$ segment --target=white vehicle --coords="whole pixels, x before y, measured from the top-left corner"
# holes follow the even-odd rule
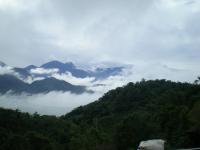
[[[161,139],[152,139],[154,140],[141,141],[139,145],[138,150],[164,150],[164,145],[165,141]]]
[[[137,150],[164,150],[164,147],[165,141],[161,139],[152,139],[154,140],[141,141],[139,145]],[[188,148],[186,149],[175,149],[178,150],[200,150],[200,148]]]

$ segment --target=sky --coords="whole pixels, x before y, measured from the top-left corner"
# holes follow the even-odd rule
[[[1,21],[0,28],[0,60],[12,66],[25,66],[29,64],[39,65],[50,60],[60,60],[64,62],[71,61],[84,65],[108,62],[119,64],[123,63],[132,64],[160,64],[179,69],[187,69],[197,71],[200,64],[200,41],[200,27],[200,1],[198,0],[113,0],[56,0],[0,0],[0,17]]]
[[[95,82],[95,84],[104,84],[108,86],[104,87],[94,87],[91,78],[78,79],[68,74],[59,75],[55,73],[53,77],[70,82],[74,84],[86,85],[96,91],[94,94],[89,94],[75,95],[68,93],[53,92],[46,94],[41,94],[33,96],[25,95],[16,96],[8,95],[0,95],[0,106],[12,108],[19,108],[24,111],[32,112],[36,111],[42,114],[47,114],[60,115],[70,111],[78,106],[87,104],[97,99],[110,89],[120,86],[122,86],[131,81],[138,81],[143,78],[148,79],[161,79],[163,78],[175,81],[188,82],[193,82],[200,73],[199,67],[200,63],[200,0],[83,0],[0,0],[0,60],[13,67],[24,67],[31,64],[39,66],[42,64],[52,60],[58,60],[64,62],[72,62],[81,67],[86,68],[90,67],[112,65],[117,66],[124,65],[129,66],[130,70],[126,70],[122,76],[111,77],[105,80]],[[0,70],[0,74],[11,71],[8,69]],[[34,71],[41,72],[47,71],[40,68]]]

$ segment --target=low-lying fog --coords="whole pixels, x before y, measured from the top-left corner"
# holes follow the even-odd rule
[[[64,114],[70,111],[76,107],[78,106],[87,104],[95,100],[97,100],[100,95],[101,94],[94,93],[96,94],[84,94],[78,95],[72,94],[68,92],[62,93],[64,92],[51,92],[47,94],[40,94],[29,96],[25,94],[24,94],[17,96],[10,95],[8,94],[0,96],[0,106],[2,106],[6,108],[18,109],[25,112],[35,113],[36,112],[40,114],[51,115],[55,115],[59,116]]]
[[[55,115],[59,116],[65,114],[70,111],[79,106],[87,104],[96,100],[101,97],[105,93],[111,89],[124,85],[131,81],[131,82],[140,81],[142,77],[146,79],[167,79],[175,81],[185,81],[190,82],[194,81],[198,74],[191,73],[192,71],[188,70],[184,70],[171,68],[165,65],[157,64],[150,64],[145,66],[135,66],[129,70],[124,71],[124,73],[118,76],[112,76],[106,79],[102,80],[93,81],[93,80],[89,78],[81,79],[72,77],[69,75],[54,75],[55,78],[64,80],[69,81],[74,84],[86,85],[89,89],[94,91],[94,93],[85,93],[78,95],[67,92],[63,93],[64,92],[52,92],[45,94],[30,95],[24,94],[16,96],[17,95],[12,95],[8,94],[0,95],[0,106],[5,108],[18,109],[24,112],[37,113],[44,115]]]

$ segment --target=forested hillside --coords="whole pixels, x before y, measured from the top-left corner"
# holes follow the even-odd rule
[[[53,116],[40,116],[37,114],[31,115],[17,111],[0,109],[0,149],[5,150],[52,150],[56,149],[63,150],[134,150],[141,140],[146,140],[150,139],[161,138],[167,141],[167,147],[172,148],[200,147],[200,141],[200,87],[198,84],[178,83],[164,80],[146,81],[145,80],[135,83],[129,83],[128,85],[110,91],[97,101],[85,106],[80,107],[69,113],[61,117],[57,118]]]

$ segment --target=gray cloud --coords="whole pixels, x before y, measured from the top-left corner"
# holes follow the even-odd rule
[[[94,0],[88,0],[84,1],[80,0],[37,0],[33,1],[27,0],[6,0],[8,1],[0,0],[0,17],[1,21],[0,28],[0,51],[1,53],[0,60],[4,61],[13,66],[24,66],[28,64],[34,64],[38,65],[49,60],[54,59],[65,61],[73,61],[79,64],[95,64],[103,62],[128,63],[137,65],[144,64],[152,64],[161,63],[177,68],[189,70],[193,70],[194,75],[199,72],[198,68],[200,64],[199,36],[200,34],[199,26],[200,22],[198,18],[200,17],[200,2],[196,0],[157,0],[129,0],[125,1],[117,0],[104,0],[100,1]]]
[[[75,108],[81,105],[85,105],[97,99],[100,95],[96,93],[97,94],[87,94],[77,95],[66,92],[67,93],[57,92],[51,92],[47,94],[43,94],[33,95],[32,96],[24,94],[17,96],[10,95],[8,94],[4,95],[0,95],[0,106],[2,107],[14,109],[18,109],[24,112],[34,113],[37,112],[40,114],[51,115],[57,115],[57,116],[65,114]]]

